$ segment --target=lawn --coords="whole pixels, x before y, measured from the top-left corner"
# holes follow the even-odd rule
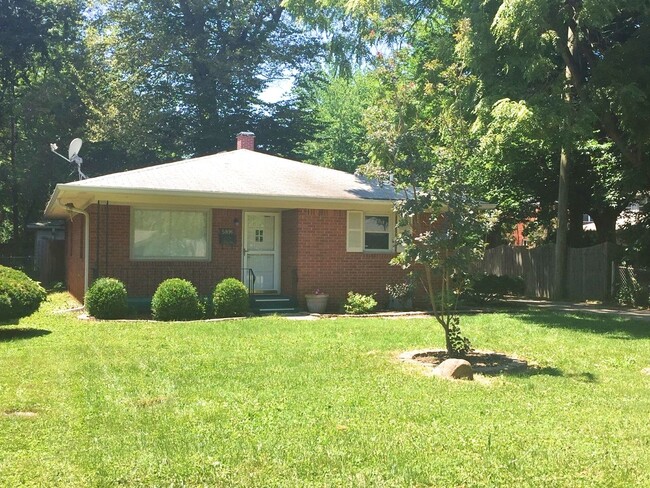
[[[0,328],[0,483],[4,486],[448,486],[650,486],[650,377],[640,371],[650,365],[650,323],[626,319],[533,312],[477,315],[463,318],[464,330],[476,347],[515,354],[536,363],[529,371],[481,378],[474,382],[454,382],[424,376],[419,368],[396,361],[399,352],[443,344],[442,335],[431,319],[344,318],[310,321],[264,318],[216,322],[169,323],[81,321],[73,314],[53,314],[66,295],[58,294],[33,317]],[[15,412],[35,412],[30,417]]]

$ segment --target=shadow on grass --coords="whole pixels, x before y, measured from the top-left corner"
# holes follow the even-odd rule
[[[533,365],[528,365],[527,367],[515,370],[508,372],[508,375],[518,377],[545,376],[549,376],[558,377],[565,376],[562,370],[558,368],[548,366],[544,367]]]
[[[526,378],[536,376],[564,377],[585,383],[597,383],[598,379],[596,375],[590,372],[574,373],[565,373],[559,368],[549,366],[543,367],[535,365],[529,365],[528,367],[510,372],[509,375],[522,378]]]
[[[51,330],[32,328],[14,328],[4,329],[0,326],[0,342],[7,342],[15,340],[29,339],[43,336],[51,334]]]
[[[645,339],[650,338],[650,323],[646,321],[612,316],[600,316],[589,313],[584,313],[578,317],[579,312],[558,312],[529,310],[513,313],[517,318],[535,325],[551,328],[559,328],[606,335],[612,338],[625,340],[634,339]]]

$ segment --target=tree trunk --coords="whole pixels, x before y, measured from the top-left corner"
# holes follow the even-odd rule
[[[557,233],[556,237],[555,254],[555,267],[554,278],[553,299],[562,299],[565,295],[566,271],[567,245],[568,221],[568,177],[570,161],[567,155],[567,150],[563,147],[561,151],[558,199]]]
[[[196,120],[196,124],[192,138],[196,157],[214,152],[217,148],[217,140],[223,135],[218,133],[218,96],[215,76],[210,62],[206,55],[210,53],[208,28],[206,24],[206,17],[203,13],[194,11],[191,3],[186,0],[181,0],[179,4],[183,15],[183,24],[186,36],[192,47],[187,53],[190,60]]]
[[[570,168],[571,159],[568,153],[569,149],[565,143],[561,149],[559,177],[557,227],[556,243],[555,250],[555,267],[554,278],[553,299],[560,299],[564,297],[566,292],[566,271],[567,249],[568,217],[568,195]],[[570,25],[567,29],[567,47],[572,57],[577,48],[577,28],[575,32]],[[567,85],[572,83],[572,74],[567,62],[565,69],[565,76],[567,80]],[[565,95],[565,100],[569,105],[572,97],[569,86],[567,86]],[[567,120],[565,126],[569,126]]]
[[[22,237],[22,228],[20,216],[17,158],[17,130],[15,114],[16,107],[15,106],[16,102],[15,98],[14,87],[11,85],[10,92],[11,99],[10,106],[11,113],[9,118],[10,126],[10,138],[9,183],[9,190],[11,198],[11,211],[12,233],[11,239],[13,246],[13,252],[18,252],[18,247],[23,248]]]
[[[595,212],[591,214],[595,225],[599,244],[600,243],[609,242],[616,243],[616,223],[618,216],[621,213],[616,209],[612,208],[607,211],[599,212]]]

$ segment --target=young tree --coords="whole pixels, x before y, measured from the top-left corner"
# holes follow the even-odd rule
[[[403,192],[404,199],[395,206],[403,229],[398,240],[404,248],[392,262],[403,267],[420,269],[435,319],[444,330],[447,353],[454,358],[469,352],[470,341],[461,334],[457,305],[470,265],[480,257],[485,229],[481,220],[480,207],[472,182],[470,162],[474,143],[467,124],[459,110],[461,95],[468,82],[461,69],[438,69],[434,64],[429,71],[416,72],[396,54],[378,71],[382,89],[380,95],[366,114],[372,159],[367,171],[380,169],[392,179],[393,184]],[[439,90],[431,90],[431,83],[436,80]]]

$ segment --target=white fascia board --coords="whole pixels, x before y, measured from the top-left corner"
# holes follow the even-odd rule
[[[98,200],[107,200],[114,205],[153,204],[166,204],[200,206],[215,208],[262,208],[269,209],[273,208],[282,209],[299,208],[322,209],[371,209],[375,208],[392,209],[393,201],[389,200],[350,198],[334,198],[276,195],[257,195],[230,193],[217,193],[175,190],[140,189],[128,190],[121,188],[99,187],[84,187],[76,185],[59,184],[56,188],[45,210],[45,215],[49,217],[68,215],[64,205],[71,202],[78,208],[84,208]]]

